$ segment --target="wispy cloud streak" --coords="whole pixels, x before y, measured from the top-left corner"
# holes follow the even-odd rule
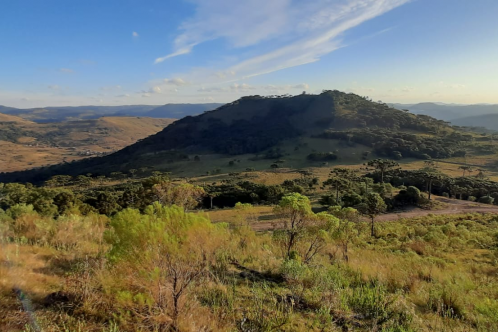
[[[192,0],[196,6],[196,13],[180,26],[181,33],[176,37],[173,53],[155,60],[156,64],[174,57],[193,52],[196,45],[220,38],[226,40],[231,47],[248,49],[255,55],[223,68],[208,68],[187,74],[189,81],[196,82],[203,76],[202,83],[230,82],[292,67],[319,61],[321,57],[343,46],[341,38],[344,32],[406,3],[411,0],[317,0],[311,1],[289,0],[254,0],[238,1],[216,0]],[[257,54],[260,47],[269,51]]]

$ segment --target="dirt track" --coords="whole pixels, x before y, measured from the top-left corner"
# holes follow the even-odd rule
[[[377,217],[375,221],[393,221],[404,218],[413,218],[426,216],[430,214],[437,215],[446,215],[469,213],[494,213],[498,214],[498,206],[460,200],[444,198],[445,197],[436,197],[433,199],[446,205],[442,209],[434,210],[425,210],[418,208],[414,208],[409,210],[389,213]],[[270,222],[264,221],[250,224],[255,231],[264,231],[278,229],[282,223],[276,220]]]

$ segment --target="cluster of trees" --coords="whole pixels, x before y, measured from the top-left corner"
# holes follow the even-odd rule
[[[472,136],[468,134],[463,134],[455,132],[445,136],[428,136],[399,132],[382,129],[356,129],[345,131],[327,131],[319,135],[320,138],[339,139],[352,143],[356,143],[371,147],[378,155],[395,159],[400,159],[408,157],[421,159],[442,158],[465,156],[465,143],[471,141]]]
[[[45,186],[40,187],[15,183],[0,184],[0,208],[6,209],[17,204],[32,205],[35,211],[46,216],[55,216],[62,215],[70,211],[77,211],[85,215],[92,212],[107,215],[112,215],[126,208],[134,208],[142,211],[154,202],[159,202],[166,205],[176,205],[188,211],[197,207],[213,208],[218,207],[234,207],[237,202],[255,204],[276,204],[285,194],[294,192],[303,193],[314,189],[320,182],[305,171],[300,179],[284,181],[282,185],[269,185],[259,184],[248,181],[238,181],[234,178],[218,184],[206,184],[201,187],[184,180],[180,181],[172,181],[167,173],[156,172],[153,176],[145,178],[141,181],[123,182],[116,185],[109,185],[99,181],[105,181],[105,178],[92,178],[88,176],[73,177],[64,175],[56,176],[46,182]],[[89,181],[94,181],[90,188]]]
[[[335,127],[360,127],[369,128],[376,127],[389,129],[390,131],[405,130],[411,130],[435,133],[440,134],[450,129],[449,123],[431,117],[426,115],[417,115],[406,112],[399,111],[380,101],[377,103],[366,97],[362,97],[354,94],[345,94],[339,91],[324,91],[333,97],[336,109],[345,109],[351,111],[342,113],[334,119]]]
[[[72,211],[86,215],[90,213],[97,213],[105,215],[112,215],[126,208],[135,208],[143,211],[148,206],[154,202],[158,202],[168,205],[176,205],[186,210],[192,209],[198,206],[206,195],[203,188],[186,182],[172,182],[167,175],[157,175],[145,179],[141,182],[128,184],[127,183],[110,187],[74,191],[68,188],[60,187],[55,188],[45,187],[36,187],[30,184],[25,185],[16,183],[0,184],[0,208],[5,209],[17,205],[32,205],[34,210],[38,213],[45,216],[57,216],[66,214]]]
[[[324,153],[317,152],[313,152],[307,156],[307,159],[311,161],[320,161],[325,162],[337,160],[338,156],[333,152],[322,152]]]

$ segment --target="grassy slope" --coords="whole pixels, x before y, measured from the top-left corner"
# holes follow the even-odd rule
[[[11,115],[0,113],[0,123],[3,122],[12,122],[20,124],[30,124],[33,122],[23,119],[23,118]]]
[[[105,117],[95,120],[86,120],[55,123],[38,124],[15,117],[2,114],[2,118],[14,120],[18,119],[19,121],[9,123],[8,126],[14,124],[17,131],[25,134],[12,142],[0,140],[0,145],[3,157],[0,161],[0,171],[7,172],[60,163],[64,161],[70,161],[85,158],[77,153],[86,151],[99,152],[110,152],[118,150],[139,140],[156,133],[174,121],[173,119],[156,119],[141,117]],[[8,124],[0,124],[0,131],[2,126]]]

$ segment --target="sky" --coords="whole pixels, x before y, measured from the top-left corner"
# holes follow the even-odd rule
[[[244,95],[272,95],[312,93],[336,89],[388,102],[411,103],[430,101],[461,104],[498,103],[498,0],[256,0],[10,0],[0,1],[0,105],[23,108],[51,106],[103,105],[230,102]]]

